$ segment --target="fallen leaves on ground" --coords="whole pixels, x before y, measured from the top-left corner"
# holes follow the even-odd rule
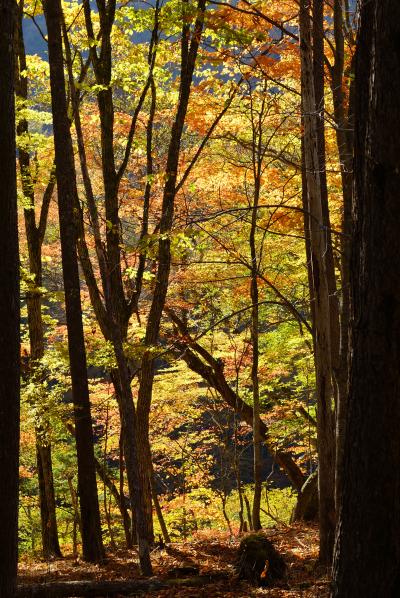
[[[171,544],[164,548],[153,550],[152,557],[155,576],[161,579],[169,579],[180,567],[197,567],[200,575],[224,575],[223,579],[217,579],[201,587],[173,587],[146,594],[154,598],[244,598],[268,596],[268,598],[326,598],[329,594],[329,580],[326,572],[319,567],[317,562],[318,550],[318,531],[316,526],[293,525],[289,527],[274,527],[264,531],[285,559],[288,569],[288,576],[285,582],[270,588],[256,588],[243,581],[237,579],[234,568],[239,542],[238,538],[231,538],[225,533],[216,533],[213,529],[200,533],[189,542]],[[110,553],[105,563],[97,565],[90,564],[68,557],[47,562],[39,561],[21,561],[19,569],[19,583],[28,584],[56,581],[89,580],[119,580],[140,578],[136,550],[119,550]]]

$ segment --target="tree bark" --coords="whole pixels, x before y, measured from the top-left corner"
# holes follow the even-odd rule
[[[314,306],[314,315],[315,353],[318,437],[320,542],[320,562],[326,564],[330,564],[333,549],[335,522],[334,486],[334,465],[335,453],[332,373],[332,361],[333,347],[329,293],[329,274],[325,255],[329,247],[329,238],[324,203],[324,190],[320,174],[321,162],[316,98],[312,43],[312,35],[310,9],[310,0],[300,0],[300,44],[302,91],[302,117],[304,132],[304,156],[307,196],[302,199],[309,214],[311,263]]]
[[[356,55],[356,72],[354,173],[355,177],[353,206],[354,226],[351,266],[352,325],[351,330],[352,361],[350,370],[348,418],[346,430],[342,497],[335,552],[333,596],[339,598],[397,596],[400,584],[400,335],[400,263],[399,242],[400,204],[399,199],[400,177],[400,113],[397,106],[400,93],[400,4],[395,0],[365,1],[361,2],[360,26]]]
[[[253,404],[253,448],[254,452],[253,461],[254,495],[253,493],[252,517],[253,530],[257,531],[261,529],[260,509],[261,505],[262,481],[262,459],[261,455],[262,443],[260,431],[260,409],[259,366],[259,299],[258,276],[259,268],[256,235],[258,212],[263,164],[262,145],[262,130],[263,124],[261,115],[264,111],[260,110],[260,116],[255,113],[251,103],[253,140],[252,149],[252,158],[254,190],[249,241],[249,245],[251,261],[250,290],[251,306],[251,328],[252,358],[251,373]]]
[[[348,107],[346,108],[344,69],[344,61],[345,53],[343,28],[344,24],[342,0],[334,0],[334,38],[335,42],[334,63],[331,72],[331,88],[333,100],[336,136],[341,174],[343,201],[342,232],[340,245],[341,253],[340,267],[341,273],[340,332],[339,362],[335,374],[338,392],[336,410],[336,466],[335,489],[335,504],[338,512],[339,507],[342,483],[341,474],[344,455],[344,440],[347,410],[349,345],[350,308],[350,246],[352,231],[351,205],[352,201],[353,165],[353,133],[352,110],[354,79],[350,83],[348,92],[349,96]]]
[[[13,49],[15,0],[0,0],[0,191],[0,346],[1,350],[0,367],[0,530],[1,537],[0,548],[0,598],[11,598],[15,595],[17,567],[18,476],[19,454],[20,346],[19,332],[20,318],[18,234],[17,223],[16,155],[15,134],[14,75],[14,53]]]
[[[66,101],[61,32],[61,0],[45,1],[44,5],[48,36],[50,74],[58,199],[63,272],[71,375],[75,422],[78,469],[78,485],[80,502],[83,556],[88,561],[97,562],[104,559],[94,457],[94,447],[87,374],[86,356],[83,331],[78,264],[76,251],[77,233],[75,225],[74,210],[77,194],[73,150]]]

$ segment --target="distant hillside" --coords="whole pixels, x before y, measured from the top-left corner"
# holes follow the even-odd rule
[[[47,56],[47,46],[40,33],[37,26],[33,22],[31,19],[25,19],[23,23],[23,28],[25,44],[27,54],[37,54],[45,59]],[[46,29],[44,19],[43,17],[38,17],[36,20],[37,25],[38,25],[43,33],[46,33]]]

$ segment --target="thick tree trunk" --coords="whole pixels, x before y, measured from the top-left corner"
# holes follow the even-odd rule
[[[77,234],[74,215],[77,194],[73,150],[66,102],[61,33],[61,9],[60,0],[53,0],[44,2],[49,46],[50,80],[51,88],[59,214],[63,272],[67,322],[69,351],[74,408],[78,470],[78,482],[81,516],[81,524],[83,555],[86,560],[96,562],[104,558],[96,480],[92,425],[87,376],[87,368],[83,329],[78,266],[76,250]]]
[[[14,72],[13,40],[15,0],[0,0],[0,191],[0,348],[1,352],[0,365],[0,534],[0,598],[14,598],[17,568],[18,475],[19,453],[20,350],[19,331],[20,317],[18,236],[17,223],[16,156],[15,135]]]
[[[333,549],[335,521],[334,486],[334,465],[335,453],[332,373],[332,339],[331,314],[329,297],[330,279],[325,258],[330,239],[327,231],[323,183],[321,184],[320,168],[321,162],[316,99],[311,30],[310,0],[300,0],[300,46],[301,62],[303,123],[304,131],[304,159],[307,183],[307,197],[302,199],[307,203],[304,207],[310,215],[310,244],[314,309],[315,359],[316,375],[319,475],[320,552],[320,561],[325,564],[330,563]]]
[[[400,92],[400,3],[396,0],[365,1],[361,2],[361,16],[356,58],[355,153],[354,234],[351,265],[352,319],[351,339],[352,359],[350,375],[348,420],[346,430],[342,499],[335,554],[333,596],[340,598],[374,598],[378,596],[393,597],[398,595],[400,584],[400,332],[400,257],[399,246],[400,204],[399,199],[400,177],[400,114],[398,107]]]

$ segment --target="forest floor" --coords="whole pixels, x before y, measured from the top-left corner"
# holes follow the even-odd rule
[[[243,581],[238,581],[235,575],[234,567],[239,543],[237,539],[230,539],[228,535],[211,530],[197,534],[196,538],[184,543],[173,543],[162,549],[156,549],[152,555],[155,576],[161,580],[170,579],[177,568],[192,566],[198,567],[201,576],[222,574],[222,579],[216,579],[199,587],[171,587],[151,592],[147,592],[146,596],[164,598],[246,598],[264,596],[271,598],[326,598],[329,594],[329,581],[325,571],[321,570],[317,563],[318,547],[318,532],[316,527],[311,525],[293,525],[289,527],[276,527],[267,529],[266,533],[285,560],[288,568],[287,580],[270,588],[255,588]],[[63,559],[46,562],[27,560],[21,562],[19,570],[19,583],[27,585],[52,582],[86,580],[98,581],[105,580],[125,580],[139,577],[136,551],[118,550],[108,556],[107,561],[100,565],[92,565],[67,557]]]

